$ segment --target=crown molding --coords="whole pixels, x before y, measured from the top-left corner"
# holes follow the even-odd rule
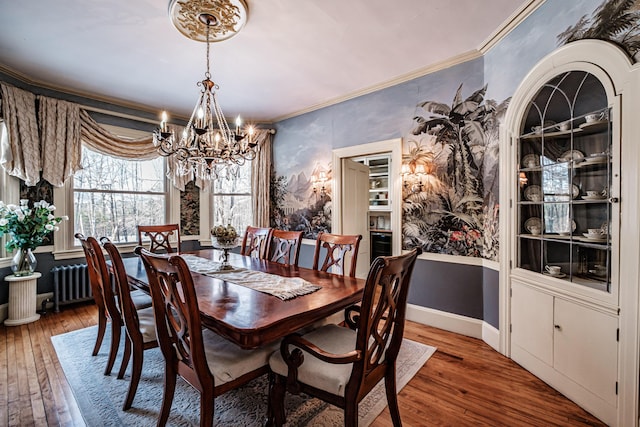
[[[546,0],[530,0],[529,2],[521,6],[500,25],[488,38],[483,41],[477,49],[452,57],[438,63],[417,70],[408,74],[403,75],[379,84],[350,93],[282,116],[276,117],[271,120],[273,123],[281,121],[327,107],[364,95],[421,77],[481,57],[514,29],[518,25],[523,21],[534,11],[543,4]]]
[[[493,47],[497,44],[532,13],[542,5],[547,0],[530,0],[529,2],[524,4],[519,8],[509,17],[486,39],[482,42],[478,49],[483,55],[489,51]]]
[[[114,106],[128,109],[157,116],[159,121],[159,110],[151,109],[149,106],[128,102],[121,99],[99,96],[97,94],[84,92],[71,89],[66,87],[54,85],[47,82],[35,79],[27,75],[0,64],[0,72],[8,75],[28,85],[43,89],[50,90],[66,94],[83,98],[87,100],[94,101]],[[82,107],[93,111],[97,111],[112,115],[118,115],[118,113],[104,108],[82,105]],[[147,121],[151,119],[124,114],[128,117],[142,121]]]
[[[271,121],[275,123],[284,120],[317,110],[349,100],[355,98],[387,88],[439,71],[443,70],[462,63],[481,57],[482,53],[477,50],[472,50],[450,58],[445,60],[397,77],[393,79],[338,97],[329,100],[292,113],[274,118]]]

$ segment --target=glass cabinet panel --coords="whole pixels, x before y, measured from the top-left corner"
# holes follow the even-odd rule
[[[520,226],[518,241],[518,267],[548,276],[606,292],[611,292],[611,233],[612,201],[610,197],[612,185],[611,155],[612,151],[612,139],[611,128],[612,116],[603,86],[593,75],[582,71],[571,71],[556,76],[539,91],[531,102],[519,140],[517,177],[520,193],[518,201],[518,219]]]

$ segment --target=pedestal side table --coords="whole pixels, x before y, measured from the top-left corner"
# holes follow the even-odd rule
[[[3,279],[9,283],[9,292],[8,317],[3,323],[8,326],[14,326],[33,322],[39,319],[40,315],[36,313],[36,307],[37,279],[41,277],[41,273],[35,272],[28,276],[21,276],[17,277],[13,275],[7,276]]]

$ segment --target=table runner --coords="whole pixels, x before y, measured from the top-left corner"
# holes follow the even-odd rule
[[[221,263],[212,260],[191,255],[186,254],[181,256],[188,265],[191,271],[201,274],[217,278],[243,286],[278,297],[282,300],[286,300],[311,293],[322,288],[298,277],[284,277],[272,274],[236,267],[232,270],[219,270]]]

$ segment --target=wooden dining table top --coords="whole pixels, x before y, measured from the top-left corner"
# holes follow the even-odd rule
[[[256,348],[275,341],[289,334],[311,325],[361,300],[365,283],[363,279],[342,276],[301,267],[290,266],[240,255],[229,252],[229,263],[235,267],[248,269],[286,277],[299,277],[313,284],[321,286],[319,290],[309,294],[282,301],[277,297],[217,278],[192,272],[193,279],[203,326],[212,330],[243,348]],[[138,257],[123,258],[130,284],[149,293],[148,279],[142,260]],[[220,252],[213,249],[202,250],[182,253],[218,261]]]

